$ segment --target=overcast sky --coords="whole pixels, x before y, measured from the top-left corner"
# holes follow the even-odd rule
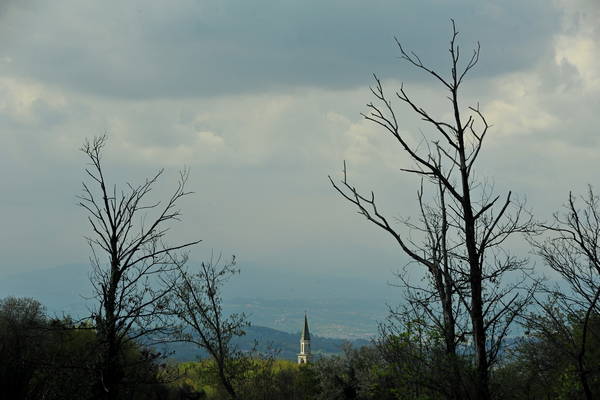
[[[587,183],[597,184],[600,161],[600,8],[595,0],[418,1],[386,0],[262,0],[0,1],[0,275],[86,261],[89,253],[83,238],[88,231],[83,210],[76,206],[86,160],[78,150],[84,139],[107,132],[110,138],[105,157],[109,180],[134,182],[162,167],[168,170],[154,196],[167,196],[181,167],[191,167],[190,189],[197,193],[183,202],[184,221],[173,228],[172,241],[201,238],[205,241],[191,256],[200,260],[213,249],[238,255],[242,269],[246,263],[272,269],[296,269],[309,276],[340,275],[385,282],[405,260],[390,238],[371,226],[337,196],[329,185],[327,174],[339,175],[344,158],[360,187],[376,190],[388,215],[403,216],[411,212],[416,185],[397,170],[410,165],[390,138],[359,115],[371,99],[372,72],[380,75],[391,90],[403,82],[405,89],[437,115],[447,115],[445,95],[437,83],[399,61],[394,36],[434,68],[447,68],[450,18],[457,20],[463,52],[481,41],[481,61],[466,83],[463,105],[479,105],[493,126],[481,159],[479,175],[493,181],[500,192],[509,188],[522,197],[541,219],[547,219],[565,200],[569,190],[583,192]],[[398,109],[403,130],[414,135],[427,128],[407,110]]]

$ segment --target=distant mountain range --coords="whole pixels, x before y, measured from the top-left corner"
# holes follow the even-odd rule
[[[261,352],[271,348],[279,351],[278,358],[295,360],[299,349],[300,331],[303,325],[304,312],[307,311],[311,333],[313,354],[338,354],[346,341],[354,346],[367,345],[377,332],[377,323],[385,318],[386,308],[381,299],[356,296],[352,298],[314,298],[311,294],[301,298],[284,298],[279,287],[274,291],[268,291],[268,284],[276,286],[283,275],[270,276],[267,271],[239,276],[226,287],[224,310],[229,313],[244,312],[253,324],[236,343],[241,350],[250,351],[256,341]],[[89,267],[75,264],[29,272],[25,272],[0,278],[0,298],[11,296],[36,298],[45,306],[49,315],[82,317],[89,314],[91,288],[88,277]],[[179,360],[194,360],[204,354],[189,343],[170,344],[165,350],[169,352],[174,351],[173,357]],[[518,337],[522,332],[517,326],[511,334]],[[516,339],[507,337],[507,344],[513,344]]]
[[[300,332],[293,334],[266,327],[258,326],[251,326],[246,329],[246,335],[234,340],[239,349],[246,352],[252,350],[256,345],[256,349],[261,352],[265,352],[273,351],[277,358],[281,359],[296,360],[299,349],[299,344]],[[311,335],[311,348],[314,356],[338,354],[342,353],[342,347],[346,342],[355,347],[361,347],[369,344],[369,341],[362,339],[357,339],[349,341],[343,339],[327,338]],[[206,352],[200,350],[194,345],[186,343],[173,343],[157,348],[167,353],[173,352],[172,357],[179,361],[190,361],[199,359],[207,356]]]
[[[367,283],[361,286],[361,282],[334,277],[320,277],[317,283],[314,276],[293,275],[296,273],[282,270],[273,271],[250,266],[246,266],[241,275],[235,277],[226,285],[223,297],[225,302],[224,309],[227,313],[243,312],[257,329],[261,327],[272,328],[273,332],[262,331],[265,336],[276,338],[278,343],[282,344],[282,351],[296,352],[298,338],[289,338],[276,334],[277,330],[283,335],[300,331],[303,323],[304,311],[308,313],[311,331],[322,337],[338,338],[350,340],[363,339],[367,340],[376,334],[378,321],[382,321],[386,314],[385,300],[381,297],[367,295],[375,290]],[[78,317],[89,315],[91,288],[88,277],[89,266],[73,264],[57,267],[5,276],[0,279],[0,298],[8,296],[31,297],[37,299],[45,305],[50,315],[61,315],[66,314]],[[329,298],[317,297],[317,285],[328,285],[332,287]],[[254,331],[249,331],[247,338],[260,335]],[[330,352],[331,348],[328,344],[322,351]],[[349,292],[354,293],[355,297],[345,297]],[[306,291],[299,291],[298,287],[306,287]]]

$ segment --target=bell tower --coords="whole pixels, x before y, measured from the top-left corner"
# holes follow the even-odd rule
[[[307,319],[306,313],[305,312],[304,325],[300,340],[300,352],[298,355],[298,364],[305,364],[309,362],[311,358],[310,340],[310,336]]]

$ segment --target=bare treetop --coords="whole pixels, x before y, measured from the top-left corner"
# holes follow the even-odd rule
[[[118,364],[126,343],[140,337],[152,340],[154,335],[163,334],[168,326],[166,311],[166,296],[176,283],[166,286],[160,284],[164,275],[187,263],[188,255],[185,249],[200,242],[199,240],[173,245],[167,243],[166,238],[171,222],[180,221],[182,214],[177,201],[191,193],[185,189],[190,170],[185,169],[180,172],[177,187],[165,202],[148,200],[153,188],[163,173],[162,169],[140,184],[127,184],[125,189],[118,189],[116,185],[109,186],[103,171],[102,154],[108,138],[104,135],[85,142],[82,149],[90,161],[85,171],[91,182],[83,182],[83,193],[79,196],[80,204],[87,212],[92,234],[86,237],[91,250],[92,271],[90,277],[98,303],[93,315],[101,345],[99,370],[101,377],[98,390],[108,399],[116,398],[122,378],[123,365]]]
[[[374,74],[375,84],[370,89],[376,101],[368,103],[363,117],[381,127],[396,140],[401,151],[410,157],[412,165],[399,167],[401,171],[421,176],[421,185],[417,193],[420,214],[418,224],[402,218],[399,227],[377,206],[375,192],[364,194],[348,180],[347,166],[344,162],[342,179],[339,183],[329,176],[333,188],[345,199],[356,207],[361,215],[390,234],[401,249],[411,260],[410,266],[424,266],[428,277],[427,285],[417,285],[405,279],[402,286],[407,290],[408,299],[416,315],[425,315],[430,323],[445,336],[447,354],[452,360],[456,355],[456,344],[463,334],[473,335],[475,362],[478,374],[475,398],[489,399],[489,371],[515,318],[529,303],[536,284],[531,282],[527,261],[514,256],[504,247],[510,236],[535,230],[531,214],[526,211],[523,204],[513,200],[511,192],[496,195],[490,185],[478,181],[474,176],[477,161],[491,126],[478,105],[462,108],[459,93],[465,77],[478,64],[480,52],[479,42],[463,63],[460,47],[457,42],[458,32],[452,20],[450,44],[450,70],[447,76],[427,66],[415,52],[406,50],[396,37],[401,60],[431,76],[447,90],[451,118],[447,120],[433,116],[431,112],[414,100],[403,85],[391,96],[385,92],[381,80]],[[403,131],[392,100],[397,99],[430,127],[432,132],[422,134],[422,141],[417,145],[412,144],[409,136]],[[424,181],[431,185],[434,204],[427,204],[424,200]],[[453,398],[461,398],[460,388],[452,387]],[[454,370],[452,380],[461,380],[458,371]],[[464,325],[466,313],[471,323],[470,329]],[[416,241],[411,235],[417,231],[422,242]],[[507,277],[517,274],[518,278],[509,283]]]

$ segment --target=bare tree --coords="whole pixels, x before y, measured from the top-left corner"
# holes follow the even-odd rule
[[[92,233],[86,238],[91,249],[92,271],[90,275],[98,305],[92,314],[100,345],[98,375],[98,397],[116,400],[121,385],[127,382],[123,366],[125,350],[130,342],[143,337],[148,338],[161,333],[165,328],[163,321],[166,297],[172,287],[159,285],[161,276],[182,266],[187,261],[187,254],[180,251],[200,242],[194,241],[171,246],[164,241],[172,222],[180,221],[181,213],[177,205],[180,199],[190,194],[185,188],[188,178],[188,170],[181,171],[176,189],[165,203],[150,201],[149,196],[154,186],[163,173],[162,169],[139,185],[128,184],[122,191],[115,185],[109,185],[105,177],[102,162],[102,153],[107,140],[105,135],[86,142],[81,149],[89,159],[89,166],[85,169],[90,182],[83,182],[83,193],[79,197],[81,206],[87,211]]]
[[[525,233],[533,229],[530,215],[525,211],[522,203],[514,202],[510,191],[504,197],[494,194],[492,186],[474,179],[476,163],[490,126],[479,106],[463,109],[458,99],[464,78],[478,63],[480,51],[479,43],[465,62],[461,58],[460,49],[456,41],[458,34],[453,20],[450,44],[450,73],[448,77],[426,66],[415,52],[407,52],[397,39],[401,59],[432,77],[442,85],[450,102],[451,121],[440,119],[415,102],[403,86],[391,97],[384,91],[382,81],[375,75],[375,86],[370,89],[377,102],[367,104],[369,111],[362,116],[383,128],[395,139],[401,150],[409,156],[414,165],[402,168],[404,172],[417,175],[434,186],[440,198],[436,214],[447,226],[437,229],[423,224],[425,236],[435,235],[436,245],[418,244],[405,232],[390,223],[390,219],[377,206],[374,193],[364,194],[349,182],[345,163],[343,179],[338,183],[330,178],[332,185],[347,200],[356,206],[361,214],[391,235],[404,253],[417,264],[423,266],[432,278],[435,297],[441,302],[444,332],[452,333],[451,310],[452,296],[459,300],[468,312],[474,349],[474,359],[477,372],[474,388],[474,398],[490,399],[489,373],[512,323],[530,300],[532,288],[525,285],[528,275],[525,261],[510,254],[503,246],[508,239],[516,233]],[[409,137],[402,131],[392,102],[394,98],[411,110],[433,130],[429,135],[423,135],[420,146],[413,145]],[[512,283],[506,284],[507,276],[512,277]],[[447,270],[447,282],[443,273]]]
[[[218,378],[232,400],[237,400],[239,396],[235,388],[234,382],[241,377],[241,372],[244,368],[244,358],[232,341],[234,337],[245,335],[244,329],[249,325],[244,314],[232,314],[228,316],[224,314],[222,306],[222,286],[231,276],[240,272],[235,267],[235,257],[231,262],[221,265],[221,256],[215,260],[211,257],[211,261],[201,263],[200,268],[194,273],[182,268],[178,268],[177,275],[169,281],[168,286],[174,287],[169,298],[169,312],[181,321],[178,337],[179,340],[191,343],[207,351],[214,361]]]
[[[437,180],[435,189],[437,196],[431,203],[425,203],[423,179],[421,185],[417,192],[417,198],[419,209],[419,217],[417,221],[407,218],[402,221],[402,225],[410,232],[410,247],[421,259],[412,259],[397,276],[401,283],[393,285],[403,288],[406,303],[396,308],[391,307],[387,323],[380,327],[381,343],[387,343],[389,335],[394,335],[402,328],[405,332],[418,331],[441,338],[443,342],[444,360],[431,356],[437,352],[438,341],[434,340],[426,346],[428,351],[416,353],[424,356],[413,364],[428,365],[444,373],[438,374],[447,377],[436,382],[419,382],[431,387],[437,385],[438,391],[448,398],[456,399],[465,398],[465,385],[460,366],[462,353],[459,348],[469,333],[468,315],[462,300],[466,292],[467,286],[463,276],[457,270],[456,261],[452,255],[453,245],[448,236],[450,229],[445,187]],[[416,279],[412,271],[414,265],[424,267],[425,275],[422,279]],[[417,372],[412,375],[418,380],[426,376]],[[421,237],[421,242],[416,242],[415,236]]]
[[[565,355],[572,361],[586,399],[593,399],[593,394],[590,385],[590,375],[597,366],[590,365],[586,356],[590,346],[590,340],[593,335],[596,340],[600,340],[600,333],[597,329],[600,315],[600,200],[589,186],[586,195],[578,199],[570,193],[563,213],[555,213],[553,225],[543,225],[548,235],[544,241],[532,236],[531,243],[548,266],[562,278],[567,287],[546,288],[544,292],[548,295],[546,301],[537,301],[542,311],[542,315],[534,315],[527,318],[527,327],[554,345],[554,350]],[[584,205],[580,209],[580,201]]]

